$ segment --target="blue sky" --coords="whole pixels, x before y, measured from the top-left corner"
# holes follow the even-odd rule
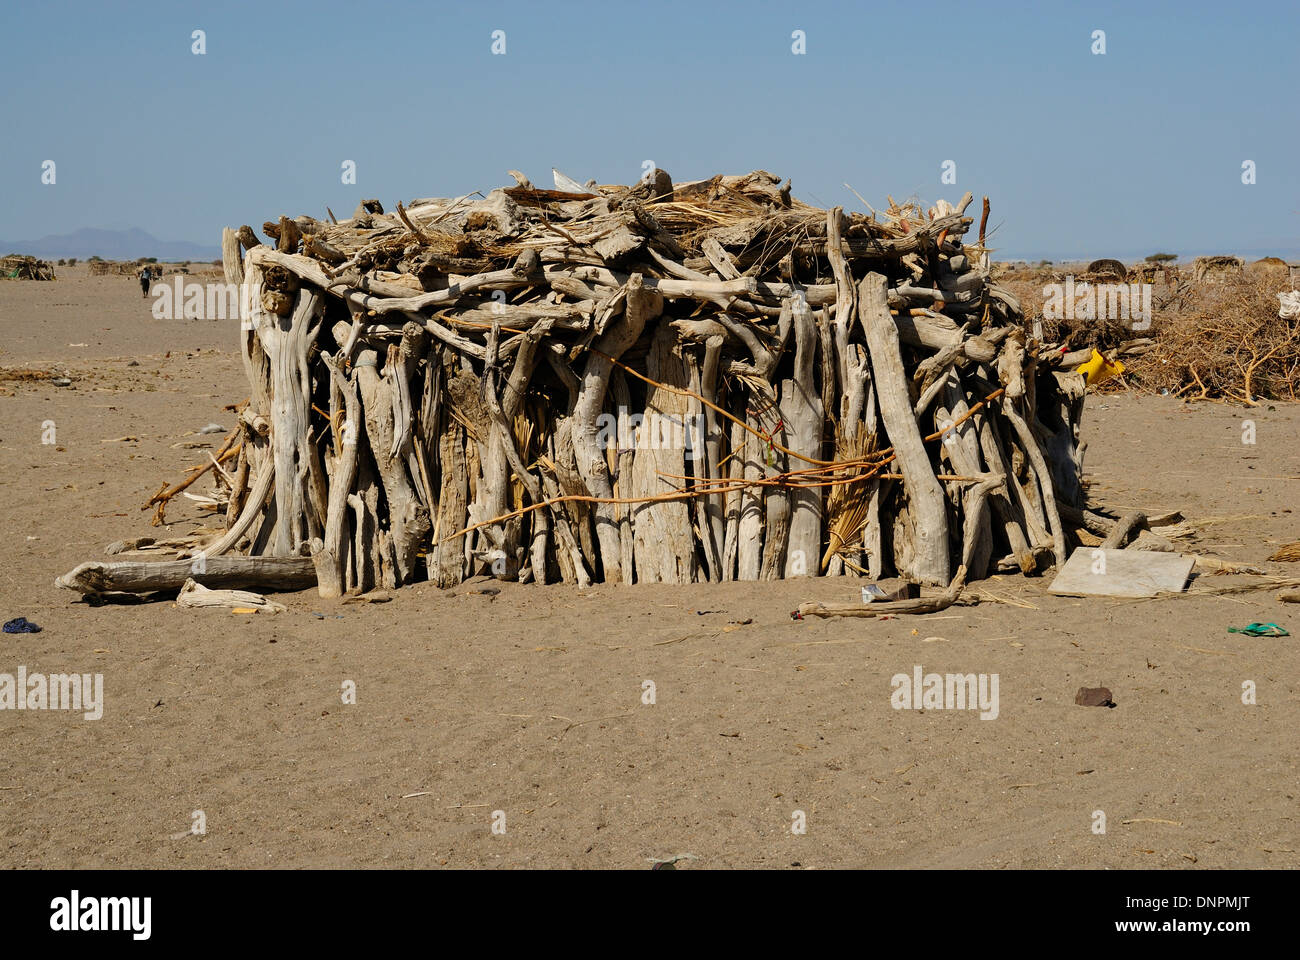
[[[810,202],[862,209],[845,180],[874,206],[886,196],[957,199],[966,190],[990,197],[1002,257],[1138,256],[1159,250],[1300,254],[1300,127],[1296,105],[1300,3],[1062,3],[604,2],[345,3],[335,2],[48,2],[8,4],[0,28],[0,85],[6,106],[0,138],[0,238],[17,241],[94,226],[139,226],[161,238],[217,243],[220,227],[302,213],[347,215],[362,196],[397,201],[509,184],[508,167],[548,183],[552,165],[581,181],[632,182],[650,159],[679,181],[761,168],[793,179],[794,194]],[[339,181],[344,160],[356,161],[357,186]],[[56,161],[56,184],[41,184],[42,162]],[[1092,31],[1105,30],[1106,54],[1092,54]],[[1257,183],[1242,184],[1242,161],[1255,161]],[[206,54],[191,53],[194,29],[206,32]],[[956,163],[956,185],[939,182],[946,160]],[[494,30],[505,31],[506,55],[492,55]],[[791,53],[795,29],[806,35],[806,54]]]

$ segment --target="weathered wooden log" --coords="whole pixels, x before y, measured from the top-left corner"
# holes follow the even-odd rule
[[[631,395],[626,377],[621,369],[616,369],[611,372],[610,393],[616,406],[615,423],[616,431],[614,456],[615,472],[611,482],[615,500],[626,499],[633,466],[635,449],[633,445],[624,446],[624,438],[632,437],[632,422],[633,412]],[[618,525],[620,549],[620,567],[626,583],[634,577],[635,564],[634,555],[635,542],[630,503],[615,503],[615,515]]]
[[[199,584],[191,578],[186,580],[176,599],[176,606],[183,608],[196,608],[217,607],[225,609],[241,609],[272,613],[284,612],[288,607],[269,600],[259,594],[240,590],[213,590]]]
[[[990,533],[988,500],[991,492],[1005,484],[1005,477],[1001,475],[992,475],[981,480],[966,490],[963,503],[964,515],[961,568],[966,571],[977,570],[980,580],[988,568],[992,545]]]
[[[557,519],[557,534],[562,538],[572,536],[572,552],[583,561],[577,566],[597,577],[599,568],[599,548],[594,531],[594,507],[589,500],[590,494],[577,468],[576,457],[571,438],[572,417],[558,417],[552,439],[552,468],[559,488],[566,497],[583,499],[571,499],[562,506],[565,517]]]
[[[882,420],[895,452],[903,477],[904,488],[912,513],[907,532],[914,550],[912,570],[902,571],[925,584],[947,583],[949,570],[948,527],[943,490],[935,476],[914,415],[899,345],[898,332],[888,312],[885,277],[870,272],[859,285],[859,313],[867,341]]]
[[[812,616],[824,618],[839,616],[866,618],[902,614],[906,615],[934,613],[946,609],[958,600],[966,582],[966,569],[960,566],[946,588],[940,595],[906,600],[853,605],[831,605],[816,601],[802,602],[795,612],[796,618]]]
[[[464,576],[464,544],[459,541],[445,541],[438,538],[464,527],[467,515],[468,480],[466,467],[464,430],[452,417],[444,415],[442,431],[438,439],[441,482],[439,490],[437,522],[434,534],[435,544],[431,568],[431,579],[440,587],[446,588],[461,582]]]
[[[598,340],[585,367],[573,413],[571,434],[578,471],[592,496],[612,500],[613,492],[604,449],[597,441],[597,419],[603,407],[613,363],[639,337],[647,322],[657,316],[663,302],[645,291],[641,274],[633,274],[627,280],[625,306],[621,322],[610,325]],[[595,510],[596,529],[605,582],[618,583],[623,581],[618,515],[611,504],[598,504]]]
[[[986,481],[962,493],[956,492],[954,498],[966,523],[972,523],[972,507],[978,505],[978,516],[974,517],[975,528],[971,535],[963,538],[969,545],[969,555],[964,555],[962,563],[974,579],[982,579],[987,573],[993,550],[992,528],[987,503],[989,493],[995,488],[1003,485],[1004,477],[999,473],[997,481],[985,487]],[[954,426],[955,421],[968,411],[955,405],[952,411],[941,405],[936,408],[934,415],[937,430],[941,432],[941,449],[957,474],[972,476],[980,474],[983,470],[974,424],[968,419]],[[949,398],[955,398],[965,407],[955,375],[944,375]]]
[[[529,472],[516,448],[510,424],[519,406],[518,399],[511,399],[508,411],[497,397],[495,384],[489,382],[486,386],[485,399],[495,432],[498,448],[504,451],[509,466],[533,502],[539,503],[543,501],[542,484]],[[536,342],[546,330],[536,330],[536,338],[522,349],[515,369],[507,385],[507,393],[516,398],[522,397],[522,388],[528,377],[535,361]],[[574,552],[577,548],[567,527],[562,525],[559,531],[559,537],[562,544]],[[507,541],[513,543],[516,537],[512,536]]]
[[[713,388],[704,386],[701,365],[695,351],[684,346],[679,351],[687,367],[688,383],[682,438],[685,455],[687,476],[697,485],[707,487],[716,477],[709,467],[705,436],[707,431],[702,425],[704,405],[701,391],[706,391],[708,399],[712,400],[716,389],[716,380]],[[690,505],[694,519],[694,531],[703,561],[699,573],[700,579],[720,583],[723,544],[720,530],[713,522],[714,502],[717,496],[703,493],[693,499]]]
[[[244,280],[244,272],[238,232],[226,226],[222,232],[222,259],[224,276],[227,284],[241,284]]]
[[[226,511],[226,529],[228,530],[234,526],[243,510],[248,492],[250,474],[249,457],[247,447],[248,442],[246,437],[244,442],[240,446]]]
[[[839,409],[832,412],[837,416],[845,440],[851,443],[857,436],[864,407],[866,383],[869,375],[869,366],[865,353],[850,343],[857,317],[857,292],[850,269],[841,250],[841,234],[844,218],[842,208],[837,207],[827,213],[828,259],[835,277],[837,291],[834,320],[834,334],[835,360],[840,390]]]
[[[712,335],[705,340],[703,361],[700,371],[700,392],[702,400],[691,404],[692,428],[694,440],[692,447],[697,476],[713,481],[721,481],[721,464],[724,435],[719,423],[718,407],[721,352],[727,339],[721,335]],[[709,532],[705,555],[715,558],[720,567],[712,577],[715,581],[731,579],[725,554],[726,496],[721,493],[700,498],[704,511],[702,530]]]
[[[1037,441],[1015,405],[1015,401],[1008,396],[1003,403],[1003,413],[1018,435],[1031,464],[1042,496],[1041,503],[1045,506],[1053,544],[1053,549],[1058,567],[1064,565],[1068,557],[1064,528],[1060,517],[1051,474]]]
[[[592,582],[585,557],[571,530],[569,517],[561,510],[553,513],[558,544],[557,559],[565,582],[575,584],[580,587],[589,586]],[[542,476],[543,489],[547,498],[553,500],[560,496],[560,490],[555,480],[544,472]]]
[[[362,350],[354,365],[362,411],[361,427],[365,431],[369,449],[374,459],[388,506],[388,528],[396,565],[393,575],[397,585],[413,582],[423,545],[432,528],[428,513],[416,494],[405,457],[395,450],[399,430],[394,417],[395,392],[393,379],[379,375],[377,350]],[[393,353],[387,363],[401,363]]]
[[[1146,523],[1146,516],[1144,512],[1139,510],[1130,512],[1123,515],[1100,545],[1100,549],[1121,549],[1131,533],[1135,530],[1144,527]]]
[[[271,399],[271,446],[276,468],[275,492],[278,520],[272,550],[275,556],[294,556],[303,543],[320,531],[320,518],[308,519],[309,497],[307,488],[310,454],[308,437],[311,387],[306,358],[319,330],[320,295],[309,286],[298,290],[290,316],[280,318],[263,313],[253,325],[270,363]],[[255,288],[263,282],[259,271],[252,274]]]
[[[760,580],[764,545],[765,511],[762,492],[753,486],[746,486],[740,494],[737,542],[737,579],[742,580]],[[751,484],[764,476],[766,451],[755,435],[762,428],[756,409],[770,407],[775,398],[751,388],[748,392],[749,404],[745,419],[750,432],[742,432],[740,452],[743,479]]]
[[[353,551],[355,579],[349,581],[348,593],[364,593],[381,586],[390,586],[396,579],[392,564],[387,556],[388,550],[381,536],[379,508],[379,494],[380,482],[376,472],[374,457],[373,453],[359,459],[354,493],[349,493],[348,502],[354,514],[352,525],[354,541]],[[361,433],[366,433],[363,417],[357,428]],[[370,441],[367,435],[367,450]]]
[[[801,298],[795,300],[793,311],[796,351],[793,378],[782,381],[780,411],[789,439],[786,444],[795,452],[809,458],[819,459],[822,454],[823,405],[814,381],[814,366],[818,343],[818,336],[812,312]],[[822,551],[822,491],[816,488],[800,487],[789,491],[790,510],[784,571],[784,578],[816,575]]]
[[[144,593],[159,591],[178,591],[190,579],[212,588],[251,588],[261,591],[294,591],[314,586],[317,582],[313,560],[309,557],[210,557],[160,562],[137,562],[129,561],[107,562],[95,561],[84,563],[56,579],[55,586],[90,595],[119,592]]]
[[[344,402],[343,423],[333,425],[334,454],[330,467],[329,500],[326,509],[326,521],[321,549],[314,554],[319,592],[323,598],[341,597],[347,588],[347,556],[345,536],[347,532],[348,497],[352,489],[357,470],[360,405],[355,381],[344,376],[336,360],[327,353],[322,353],[321,358]]]
[[[639,503],[633,507],[632,520],[635,537],[634,555],[638,582],[688,583],[695,579],[696,563],[689,506],[682,500]],[[630,491],[631,497],[652,497],[678,489],[683,481],[669,482],[660,474],[679,477],[685,474],[685,453],[681,439],[688,406],[682,395],[664,388],[652,386],[647,390],[646,409],[657,414],[652,421],[644,425],[634,458]],[[647,359],[647,376],[668,387],[684,388],[690,380],[684,362],[673,352],[675,337],[669,327],[661,324],[653,337]]]
[[[737,481],[743,479],[744,465],[742,454],[744,447],[745,433],[739,422],[732,422],[728,445],[731,452],[727,462],[727,477],[732,488],[725,494],[724,507],[723,569],[723,582],[735,580],[738,574],[739,530],[742,491],[737,486]],[[741,408],[738,413],[743,417],[744,412]]]
[[[483,406],[491,420],[490,436],[482,445],[482,479],[478,485],[475,514],[490,517],[499,516],[504,512],[511,492],[509,477],[513,474],[536,503],[542,499],[540,482],[524,466],[515,444],[513,425],[521,409],[531,376],[539,359],[538,346],[554,322],[546,317],[525,334],[512,368],[499,398],[495,350],[499,323],[495,321],[489,340],[488,356],[493,360],[485,368],[481,390]],[[526,549],[520,541],[522,530],[518,522],[511,520],[491,531],[496,540],[489,571],[500,579],[516,579]]]

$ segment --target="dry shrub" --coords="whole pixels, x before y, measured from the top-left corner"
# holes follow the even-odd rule
[[[0,368],[0,382],[38,382],[51,380],[61,375],[52,371],[29,368]]]
[[[1260,399],[1295,400],[1300,383],[1300,324],[1279,318],[1278,283],[1274,278],[1246,276],[1230,282],[1190,286],[1168,306],[1155,311],[1153,328],[1156,344],[1150,352],[1132,361],[1130,371],[1146,387],[1196,399],[1222,398],[1252,404]]]
[[[1261,399],[1296,400],[1300,385],[1300,323],[1279,318],[1277,294],[1287,286],[1276,276],[1250,270],[1243,276],[1217,283],[1179,282],[1175,288],[1158,283],[1154,290],[1151,329],[1136,332],[1122,321],[1084,320],[1042,320],[1044,343],[1068,346],[1071,350],[1093,347],[1104,352],[1141,338],[1153,338],[1154,344],[1141,356],[1120,356],[1126,367],[1125,380],[1129,386],[1196,399],[1223,399],[1252,404]],[[1026,318],[1042,318],[1043,286],[1064,279],[1046,270],[1011,273],[997,280],[1019,298]]]

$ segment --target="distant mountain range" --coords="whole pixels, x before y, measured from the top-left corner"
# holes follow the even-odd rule
[[[87,259],[94,256],[109,260],[133,260],[146,257],[154,257],[161,261],[210,261],[221,258],[220,246],[199,244],[187,241],[172,241],[160,240],[140,228],[118,229],[84,228],[68,234],[50,235],[34,241],[0,241],[0,255],[13,254],[25,254],[47,260],[65,258]]]

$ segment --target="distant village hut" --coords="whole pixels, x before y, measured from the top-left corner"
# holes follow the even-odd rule
[[[1230,282],[1242,278],[1244,269],[1244,262],[1241,258],[1233,256],[1206,256],[1195,258],[1193,265],[1193,280],[1198,283],[1221,283]]]
[[[51,281],[56,279],[53,267],[48,261],[41,260],[31,256],[17,255],[8,255],[0,259],[0,278],[24,280],[47,280]]]

